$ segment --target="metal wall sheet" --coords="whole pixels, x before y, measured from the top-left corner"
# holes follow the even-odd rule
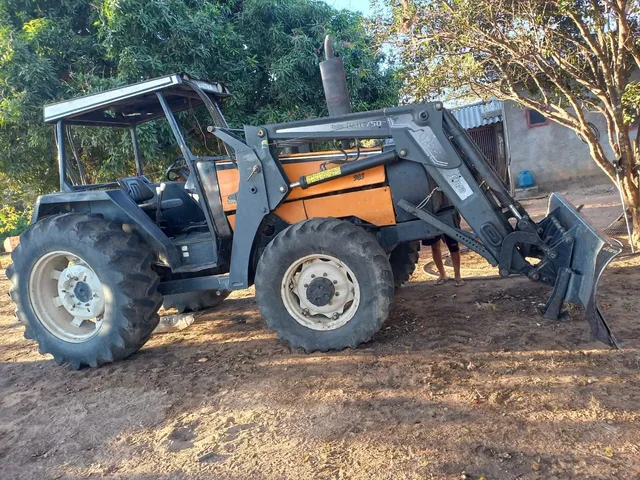
[[[487,102],[480,102],[452,109],[451,112],[461,125],[466,129],[476,128],[489,125],[503,121],[502,112],[503,102],[494,99]]]

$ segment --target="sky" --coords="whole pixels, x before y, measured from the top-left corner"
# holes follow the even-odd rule
[[[338,9],[346,9],[357,12],[361,12],[365,15],[371,15],[370,0],[325,0],[328,4]]]

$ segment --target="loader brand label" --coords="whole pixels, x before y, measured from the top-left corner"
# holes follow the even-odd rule
[[[333,130],[354,129],[380,128],[382,128],[386,122],[383,120],[369,120],[371,121],[353,122],[338,124],[332,124],[331,127]]]
[[[341,166],[333,168],[308,175],[305,177],[307,184],[311,185],[312,184],[330,178],[341,175]]]
[[[469,185],[463,177],[458,169],[443,170],[440,170],[445,179],[453,189],[454,191],[461,200],[464,200],[469,197],[473,194],[473,192]]]
[[[326,123],[322,123],[302,126],[297,126],[285,128],[280,128],[276,129],[276,133],[280,134],[305,133],[316,134],[322,132],[332,132],[338,130],[379,129],[387,127],[387,121],[384,117],[376,120],[366,120],[350,122]],[[325,119],[329,122],[331,119]]]

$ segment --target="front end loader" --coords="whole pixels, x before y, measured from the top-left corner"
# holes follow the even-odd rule
[[[12,254],[13,264],[7,270],[17,316],[25,326],[25,336],[37,340],[41,350],[76,368],[99,365],[128,357],[145,343],[158,322],[160,304],[185,310],[219,305],[230,291],[255,286],[258,306],[269,327],[293,347],[308,351],[353,348],[371,339],[387,318],[395,290],[409,278],[417,261],[418,241],[446,234],[482,256],[504,276],[522,275],[553,288],[543,315],[557,319],[565,301],[584,305],[593,336],[610,346],[618,346],[596,304],[596,287],[604,268],[621,250],[587,223],[576,209],[559,194],[550,195],[548,216],[537,222],[514,200],[470,137],[440,101],[270,125],[245,126],[242,132],[228,128],[219,105],[230,93],[225,86],[177,74],[44,107],[45,121],[56,125],[61,192],[39,197],[31,224]],[[91,184],[82,166],[73,130],[76,125],[130,129],[136,168],[135,174],[109,183]],[[146,121],[167,121],[182,156],[171,165],[163,182],[145,176],[135,128]],[[222,155],[212,157],[189,144],[177,113],[194,108],[204,109],[212,123],[205,135],[224,146]],[[465,220],[471,231],[456,227],[457,211]],[[334,141],[341,147],[333,152],[322,148]],[[372,147],[360,147],[363,139]]]

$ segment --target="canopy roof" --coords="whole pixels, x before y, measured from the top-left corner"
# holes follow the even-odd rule
[[[185,74],[174,74],[102,92],[44,106],[44,122],[53,123],[63,119],[67,124],[126,127],[146,122],[164,115],[156,93],[161,91],[172,111],[180,111],[200,105],[204,102],[193,88],[193,84],[211,98],[216,100],[230,96],[230,91],[224,84],[192,79]]]

